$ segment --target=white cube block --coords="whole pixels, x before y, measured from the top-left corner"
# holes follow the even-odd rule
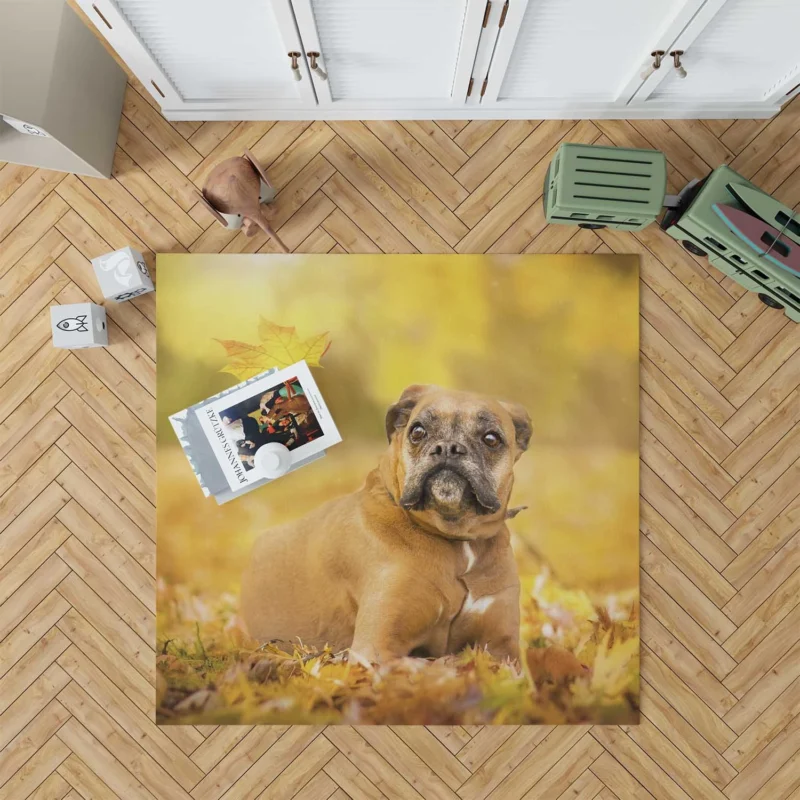
[[[55,305],[50,307],[51,325],[54,347],[67,349],[106,346],[108,342],[105,308],[88,302],[68,305]]]
[[[143,256],[137,251],[130,247],[126,247],[120,250],[105,254],[92,260],[98,282],[104,298],[121,302],[154,290],[154,286]]]

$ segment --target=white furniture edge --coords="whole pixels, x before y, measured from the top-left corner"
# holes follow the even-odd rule
[[[310,118],[309,108],[269,109],[200,107],[194,109],[162,107],[162,113],[169,121],[282,120],[366,120],[528,119],[573,119],[577,122],[583,119],[768,119],[780,112],[781,106],[777,104],[766,105],[760,102],[743,104],[711,104],[649,105],[643,106],[625,105],[543,107],[527,106],[523,108],[469,106],[462,108],[445,107],[386,108],[362,106],[358,109],[333,109],[323,106],[315,107]]]
[[[567,102],[560,104],[549,99],[526,103],[511,101],[487,104],[475,103],[480,87],[474,87],[472,96],[448,103],[397,100],[392,102],[369,101],[341,106],[316,101],[306,95],[308,104],[287,104],[282,108],[272,103],[242,106],[240,101],[184,101],[116,7],[114,0],[76,0],[100,33],[108,41],[158,103],[165,118],[171,121],[289,120],[496,119],[733,119],[741,118],[768,119],[780,112],[781,105],[800,93],[800,84],[785,93],[794,80],[794,75],[787,75],[760,101],[737,102],[732,100],[660,103],[648,100],[641,102],[642,92],[636,91],[628,98],[625,86],[616,100],[603,103]],[[288,0],[263,0],[271,3],[278,19],[281,34],[288,47],[302,51],[296,22]],[[726,0],[688,0],[687,10],[707,9],[688,30],[693,37],[711,16]],[[307,93],[314,85],[305,58],[300,58]],[[502,3],[492,3],[490,28],[500,12]],[[528,1],[522,0],[508,18],[516,20]],[[650,86],[664,77],[649,78],[641,87],[649,96]],[[306,8],[306,0],[299,0],[298,8]],[[476,34],[470,29],[470,40]]]

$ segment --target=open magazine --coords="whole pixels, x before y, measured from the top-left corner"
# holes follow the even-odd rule
[[[261,467],[257,452],[264,445],[277,443],[286,448],[290,456],[289,472],[323,456],[327,448],[341,441],[339,432],[306,363],[302,361],[281,370],[270,370],[171,416],[170,420],[206,496],[214,496],[220,504],[271,481]]]

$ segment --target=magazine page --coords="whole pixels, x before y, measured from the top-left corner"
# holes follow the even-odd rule
[[[169,419],[175,433],[205,496],[215,496],[220,492],[230,493],[230,487],[197,415],[194,413],[196,409],[204,406],[213,401],[229,395],[252,383],[277,372],[277,368],[272,368],[248,380],[205,399],[171,415]]]
[[[262,479],[253,481],[248,485],[241,487],[234,491],[227,488],[227,486],[221,491],[215,494],[214,497],[218,505],[222,505],[230,501],[261,487],[273,482],[276,479],[263,478]],[[325,457],[325,452],[322,451],[301,460],[291,466],[288,473],[301,468],[312,462]]]
[[[265,478],[257,465],[255,455],[259,447],[274,442],[284,445],[290,452],[293,465],[341,441],[341,437],[305,361],[301,361],[201,406],[195,412],[232,491]]]

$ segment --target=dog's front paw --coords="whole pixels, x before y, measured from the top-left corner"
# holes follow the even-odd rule
[[[383,660],[374,646],[369,644],[360,644],[357,648],[354,644],[348,651],[348,660],[358,663],[370,669],[373,664],[379,663]]]

